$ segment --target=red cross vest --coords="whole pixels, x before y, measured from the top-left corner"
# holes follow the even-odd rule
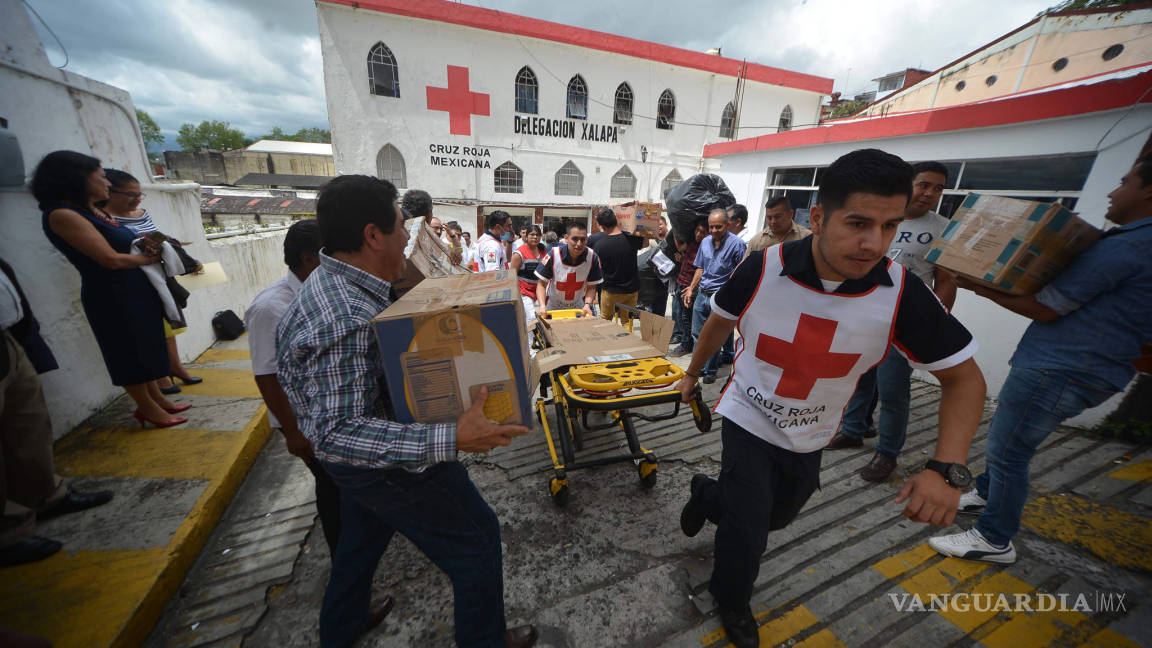
[[[547,308],[551,310],[577,308],[583,308],[586,284],[592,265],[595,254],[592,248],[586,248],[584,258],[580,264],[573,266],[565,264],[561,258],[561,245],[553,248],[542,262],[552,266],[552,280],[548,283],[546,295],[547,301]]]
[[[904,280],[904,267],[886,259],[893,286],[878,285],[863,294],[849,295],[818,291],[782,273],[781,245],[765,254],[764,268],[755,294],[737,321],[742,343],[733,364],[733,373],[716,406],[716,411],[755,435],[779,447],[801,453],[822,449],[832,438],[861,375],[881,362],[889,349],[894,332],[895,318]]]

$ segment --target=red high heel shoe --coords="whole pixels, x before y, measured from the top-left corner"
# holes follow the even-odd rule
[[[181,405],[176,405],[170,408],[164,406],[163,408],[167,413],[171,414],[175,414],[186,411],[193,406],[190,404],[179,404]]]
[[[166,428],[186,423],[189,419],[182,417],[174,417],[164,421],[155,421],[144,417],[139,410],[135,410],[132,417],[138,421],[143,429],[146,423],[150,423],[157,428]]]

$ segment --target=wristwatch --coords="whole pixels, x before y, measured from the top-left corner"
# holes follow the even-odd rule
[[[957,463],[948,463],[930,459],[925,466],[926,469],[935,471],[942,475],[950,486],[960,489],[965,489],[972,483],[972,476],[969,470],[963,464]]]

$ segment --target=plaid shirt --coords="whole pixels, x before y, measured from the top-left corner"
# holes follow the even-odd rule
[[[371,319],[390,305],[389,283],[320,252],[320,266],[309,276],[280,322],[277,331],[277,374],[297,417],[299,428],[312,444],[316,457],[324,461],[370,468],[402,468],[416,472],[436,463],[456,460],[455,424],[403,424],[388,420],[387,390],[378,362],[378,345]]]
[[[681,254],[681,263],[679,273],[677,277],[677,284],[682,287],[688,287],[691,283],[696,269],[694,265],[694,261],[699,249],[700,244],[694,240],[686,245],[686,249]]]

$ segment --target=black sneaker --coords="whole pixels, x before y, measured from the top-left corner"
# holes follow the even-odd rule
[[[867,465],[859,471],[860,475],[864,480],[875,483],[880,483],[886,481],[897,465],[896,459],[883,454],[878,451]]]
[[[682,531],[687,537],[693,537],[699,533],[707,519],[700,503],[697,499],[697,495],[702,485],[712,480],[707,475],[697,473],[690,480],[690,498],[683,508],[680,517],[680,523]]]
[[[705,384],[711,384],[715,383],[717,378],[715,374],[706,374],[702,376],[702,382]]]
[[[680,357],[692,354],[692,349],[688,349],[682,346],[680,346],[669,352],[669,357]]]
[[[718,612],[729,641],[738,648],[758,648],[760,644],[757,623],[749,608],[742,610],[732,610],[719,606]]]

